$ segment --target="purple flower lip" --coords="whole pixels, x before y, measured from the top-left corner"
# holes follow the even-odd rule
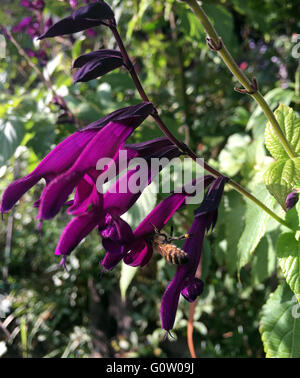
[[[38,38],[39,40],[47,38],[65,35],[76,33],[80,31],[86,30],[100,25],[106,25],[105,20],[114,20],[114,14],[108,4],[103,1],[98,1],[97,3],[93,3],[86,6],[82,7],[75,11],[72,15],[62,19],[53,25],[44,33]]]
[[[123,60],[122,55],[119,51],[103,49],[104,50],[95,51],[81,56],[76,59],[73,64],[73,68],[79,68],[79,69],[74,76],[74,82],[86,82],[90,80],[96,79],[97,77],[102,76],[111,71],[122,66],[123,64]]]

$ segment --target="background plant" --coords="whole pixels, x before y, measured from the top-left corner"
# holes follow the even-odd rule
[[[63,217],[46,225],[41,240],[35,229],[34,212],[29,205],[39,194],[33,190],[23,198],[10,221],[2,225],[1,248],[7,252],[2,255],[4,273],[2,287],[3,326],[10,334],[2,333],[7,356],[84,356],[94,354],[121,356],[189,356],[185,342],[188,306],[181,301],[175,328],[177,342],[162,342],[158,312],[161,295],[175,268],[158,259],[141,275],[138,271],[129,287],[121,269],[121,291],[127,302],[122,305],[116,273],[97,281],[99,255],[104,253],[96,238],[90,238],[78,248],[70,262],[69,274],[56,269],[57,260],[51,254],[65,221]],[[112,1],[111,5],[117,13],[120,33],[127,36],[126,44],[149,96],[159,107],[169,128],[179,139],[183,139],[213,166],[242,184],[283,218],[284,212],[267,192],[262,175],[274,161],[264,146],[265,117],[248,96],[242,96],[232,90],[235,83],[216,54],[207,48],[203,30],[196,17],[182,2]],[[228,187],[220,212],[218,226],[205,245],[202,272],[206,285],[205,293],[198,302],[194,319],[196,352],[202,356],[264,356],[258,328],[260,320],[266,355],[292,355],[300,350],[282,351],[267,336],[279,334],[274,320],[274,325],[265,318],[283,296],[289,301],[294,295],[282,284],[266,305],[260,318],[256,314],[288,273],[288,251],[280,246],[295,245],[295,236]],[[297,3],[292,1],[275,7],[270,2],[204,2],[204,8],[240,66],[250,76],[256,75],[262,92],[273,109],[280,103],[292,106],[295,112],[299,106],[299,75],[298,62],[290,53],[295,46],[291,35],[297,31]],[[15,177],[22,176],[32,169],[51,147],[75,129],[71,123],[57,124],[60,110],[52,101],[52,96],[45,85],[12,44],[7,41],[7,59],[1,61],[1,109],[2,120],[0,140],[2,165],[1,172],[1,190]],[[138,102],[139,98],[126,71],[122,69],[86,84],[73,85],[70,76],[71,60],[84,53],[99,47],[111,48],[115,44],[110,32],[102,28],[96,29],[97,37],[84,33],[63,39],[64,44],[52,43],[44,48],[50,57],[46,67],[40,68],[66,102],[72,113],[85,124],[98,118],[117,108]],[[15,2],[10,2],[10,21],[4,9],[1,21],[4,26],[16,25],[28,11]],[[68,2],[46,2],[44,16],[57,14],[60,18],[71,11]],[[140,218],[154,206],[155,199],[146,193],[133,211],[131,220]],[[150,119],[134,136],[134,142],[162,135]],[[192,220],[192,210],[187,209],[174,220],[177,233],[183,233]],[[35,48],[31,36],[23,33],[15,36],[22,48]],[[287,221],[296,229],[299,224],[296,208],[287,213]],[[287,310],[283,325],[291,330],[293,320]],[[14,229],[11,240],[9,225],[13,223]],[[39,66],[38,57],[31,57],[32,61]]]

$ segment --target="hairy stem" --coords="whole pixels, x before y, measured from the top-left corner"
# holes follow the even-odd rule
[[[291,159],[297,157],[296,154],[287,140],[283,132],[272,111],[259,90],[253,87],[254,82],[250,81],[244,73],[239,67],[228,50],[225,45],[221,40],[215,29],[208,18],[202,7],[198,4],[197,0],[182,0],[187,3],[194,12],[208,35],[212,45],[217,47],[215,49],[223,60],[226,65],[233,75],[241,84],[246,90],[246,92],[254,98],[263,111],[270,123],[280,142],[288,155]]]
[[[205,162],[202,163],[196,154],[187,146],[176,138],[168,128],[163,121],[159,115],[155,106],[155,111],[152,116],[161,130],[168,139],[182,151],[186,154],[198,164],[202,165],[205,170],[211,174],[216,177],[223,176],[222,174],[212,167]],[[123,58],[125,64],[140,95],[143,101],[150,102],[150,101],[140,81],[133,64],[130,59],[121,37],[114,22],[110,22],[109,26],[115,38],[118,45]],[[227,184],[229,185],[238,192],[252,201],[276,220],[281,224],[289,228],[291,228],[283,219],[278,216],[270,209],[266,206],[259,200],[240,185],[230,178]]]

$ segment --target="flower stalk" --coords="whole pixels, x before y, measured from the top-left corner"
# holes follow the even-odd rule
[[[134,83],[143,101],[150,101],[142,85],[122,39],[118,31],[116,24],[112,21],[109,21],[109,26],[114,36],[123,58],[126,67],[131,76]],[[198,157],[190,148],[175,137],[162,120],[155,106],[154,105],[154,110],[151,115],[154,119],[158,126],[167,138],[189,157],[197,163],[199,163]],[[258,199],[239,184],[230,178],[228,184],[235,190],[253,202],[272,217],[278,222],[286,227],[291,229],[290,225],[285,222],[285,221],[266,206]],[[253,85],[236,64],[232,57],[234,72],[239,72],[243,81],[242,83],[249,92],[253,90]],[[215,177],[219,177],[223,175],[205,162],[203,162],[203,168]],[[207,27],[216,41],[218,37],[214,29],[205,15],[208,22]],[[278,123],[274,115],[261,95],[260,95],[273,117],[276,123]],[[279,125],[278,127],[285,140],[285,138]],[[230,57],[230,53],[226,50]]]
[[[258,89],[256,85],[256,81],[250,81],[249,79],[239,67],[218,34],[208,18],[202,7],[198,4],[197,0],[182,0],[187,3],[194,12],[196,16],[199,20],[208,36],[207,40],[210,47],[217,52],[233,75],[241,84],[246,89],[241,93],[247,93],[256,101],[263,111],[270,123],[280,142],[291,159],[297,157],[295,151],[293,151],[271,109]]]

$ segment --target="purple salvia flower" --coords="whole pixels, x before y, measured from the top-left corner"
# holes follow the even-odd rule
[[[126,241],[133,241],[134,236],[129,225],[119,217],[128,210],[139,197],[142,193],[114,193],[113,189],[131,177],[133,170],[129,170],[126,175],[122,176],[104,195],[98,195],[99,199],[98,204],[71,220],[62,233],[60,240],[56,249],[55,254],[64,256],[69,255],[76,246],[93,228],[97,227],[103,239],[104,244],[107,242],[118,246]],[[170,158],[181,155],[181,153],[176,146],[161,149],[161,138],[156,145],[156,141],[152,142],[152,157],[159,157],[164,156]],[[141,157],[148,156],[148,152],[144,156],[142,145],[138,155]],[[82,191],[86,190],[87,196],[91,190],[86,186]],[[145,184],[149,184],[154,175],[150,174],[150,180]],[[150,142],[147,142],[147,152]],[[165,144],[171,144],[168,140]],[[92,184],[91,180],[88,184]]]
[[[299,192],[295,190],[294,189],[291,193],[290,192],[286,198],[286,209],[289,210],[293,208],[295,206],[299,199]]]
[[[200,261],[205,231],[215,225],[216,221],[218,208],[223,192],[225,183],[228,181],[228,178],[221,176],[216,179],[210,187],[201,205],[195,212],[195,218],[189,233],[193,236],[185,241],[183,249],[188,255],[189,259],[187,263],[178,267],[174,277],[168,286],[163,296],[161,306],[161,316],[162,328],[169,332],[173,327],[175,319],[180,293],[190,302],[194,301],[203,291],[203,284],[201,280],[195,277],[196,271]]]
[[[72,15],[65,18],[59,21],[52,26],[43,34],[38,38],[41,39],[48,38],[58,36],[76,33],[80,31],[86,30],[99,25],[104,24],[106,20],[114,20],[114,14],[112,10],[106,2],[102,1],[98,1],[98,2],[87,5],[76,10]]]
[[[42,193],[40,211],[38,217],[42,219],[51,219],[58,213],[61,207],[66,201],[69,195],[80,182],[84,175],[95,168],[99,159],[104,158],[112,158],[116,159],[120,149],[124,144],[126,140],[132,133],[145,119],[153,110],[153,105],[149,103],[144,103],[144,107],[140,107],[140,113],[134,115],[130,114],[121,121],[111,121],[105,126],[94,136],[83,150],[73,165],[65,172],[54,179],[45,189]]]
[[[73,68],[79,68],[74,77],[74,82],[86,82],[90,80],[94,79],[122,66],[124,64],[123,61],[122,55],[119,51],[103,49],[104,50],[95,51],[81,56],[76,59],[73,64]]]
[[[39,164],[36,169],[26,176],[15,181],[9,185],[3,194],[1,202],[1,213],[8,212],[22,196],[26,192],[42,178],[46,179],[46,184],[49,184],[54,178],[63,173],[73,166],[83,150],[89,143],[105,125],[112,121],[118,122],[125,121],[129,122],[133,119],[138,119],[139,115],[145,116],[153,111],[153,107],[151,103],[140,103],[140,104],[123,108],[111,113],[99,120],[76,132],[64,140],[53,149]],[[128,118],[132,115],[131,119]]]

